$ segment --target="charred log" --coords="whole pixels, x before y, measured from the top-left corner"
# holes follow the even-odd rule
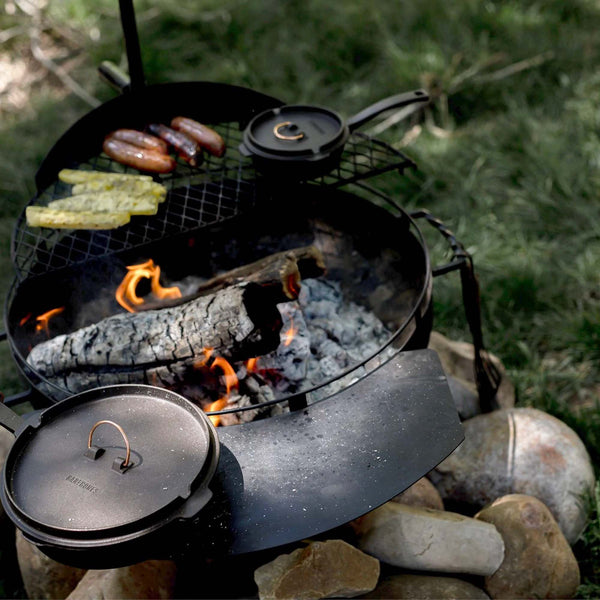
[[[212,348],[214,352],[232,361],[242,360],[274,350],[279,343],[279,334],[282,324],[280,315],[269,289],[256,284],[245,282],[227,287],[176,306],[147,311],[114,315],[95,324],[51,339],[34,347],[27,358],[28,364],[50,382],[60,385],[73,393],[92,387],[123,383],[145,383],[169,388],[178,387],[194,370],[205,348]]]
[[[325,264],[321,252],[314,246],[306,246],[271,254],[252,263],[247,264],[217,275],[198,285],[195,293],[182,298],[169,299],[141,306],[138,310],[152,310],[160,307],[171,306],[176,306],[207,294],[211,294],[230,286],[245,282],[260,285],[267,292],[272,302],[279,303],[297,299],[302,279],[317,277],[325,273]]]

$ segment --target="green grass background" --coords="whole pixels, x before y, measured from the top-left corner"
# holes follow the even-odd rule
[[[404,177],[384,178],[381,185],[408,210],[425,207],[444,220],[472,254],[482,289],[484,335],[488,348],[500,357],[516,387],[518,405],[539,407],[563,419],[582,437],[597,467],[600,452],[600,122],[600,2],[588,0],[415,2],[374,0],[339,1],[141,0],[135,2],[145,73],[149,83],[190,80],[209,80],[250,87],[290,103],[303,102],[333,107],[347,117],[376,100],[403,91],[425,86],[434,97],[430,108],[418,123],[408,121],[383,131],[378,137],[398,146],[411,125],[420,125],[420,135],[404,150],[418,163],[419,170]],[[20,3],[5,2],[0,17],[0,31],[15,33],[1,38],[0,55],[32,65],[45,76],[27,88],[27,103],[16,107],[0,93],[0,286],[5,295],[13,276],[9,247],[14,220],[35,191],[33,178],[38,165],[58,137],[91,107],[32,60],[28,27],[38,22],[44,46],[56,49],[54,57],[87,92],[104,102],[115,93],[98,78],[95,68],[105,59],[127,68],[116,0],[50,0],[38,13],[25,14]],[[435,328],[452,338],[469,341],[457,278],[451,275],[435,280]],[[590,526],[576,547],[582,573],[581,597],[600,596],[600,531],[597,502],[591,501]],[[0,390],[7,395],[23,389],[4,343],[0,349]],[[435,262],[444,261],[446,246],[433,236],[428,243]]]

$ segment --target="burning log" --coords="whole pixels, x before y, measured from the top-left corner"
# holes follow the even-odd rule
[[[279,345],[282,320],[276,304],[298,298],[301,277],[317,277],[325,272],[323,257],[317,248],[308,246],[274,254],[219,275],[199,285],[195,294],[182,298],[172,298],[153,304],[137,305],[127,313],[112,316],[97,323],[51,339],[35,346],[27,358],[28,364],[46,379],[74,393],[92,387],[123,383],[144,383],[177,389],[196,379],[196,369],[203,364],[204,349],[211,348],[215,354],[232,361],[239,361],[273,351]]]
[[[275,253],[248,264],[241,266],[218,275],[199,284],[194,294],[181,298],[164,299],[157,303],[151,303],[138,307],[137,310],[146,310],[169,306],[176,306],[209,293],[214,293],[225,288],[242,282],[258,284],[268,292],[273,302],[279,303],[298,299],[301,279],[317,277],[325,273],[325,265],[323,257],[319,249],[314,246],[306,246]]]
[[[73,393],[92,387],[121,383],[145,383],[173,388],[185,381],[194,370],[194,364],[203,358],[203,348],[214,348],[215,352],[231,360],[241,360],[272,351],[280,342],[281,317],[269,289],[252,282],[245,282],[233,285],[174,306],[160,309],[114,315],[95,324],[48,340],[34,347],[27,358],[28,364],[51,382],[62,386]]]

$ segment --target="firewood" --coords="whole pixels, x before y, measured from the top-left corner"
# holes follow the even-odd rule
[[[279,335],[282,325],[280,314],[269,290],[252,282],[243,282],[226,287],[175,306],[147,311],[114,315],[90,326],[50,339],[35,346],[27,358],[28,364],[45,378],[73,393],[92,387],[123,383],[144,383],[172,388],[184,381],[194,369],[194,364],[203,358],[204,348],[213,348],[215,353],[232,361],[242,360],[275,350],[279,343]]]
[[[201,283],[193,294],[181,298],[165,299],[148,303],[137,308],[139,311],[151,310],[161,307],[176,306],[202,296],[242,282],[255,283],[264,288],[269,295],[273,302],[279,303],[297,299],[302,279],[317,277],[325,273],[325,265],[323,257],[319,249],[314,246],[308,246],[292,249],[272,254],[253,262],[233,269],[215,276]]]

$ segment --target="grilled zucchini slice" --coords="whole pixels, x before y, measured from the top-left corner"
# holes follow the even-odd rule
[[[59,210],[46,207],[36,206],[30,206],[26,208],[26,216],[27,224],[32,227],[43,227],[59,229],[113,229],[126,224],[130,221],[131,215],[127,212],[100,212]]]

